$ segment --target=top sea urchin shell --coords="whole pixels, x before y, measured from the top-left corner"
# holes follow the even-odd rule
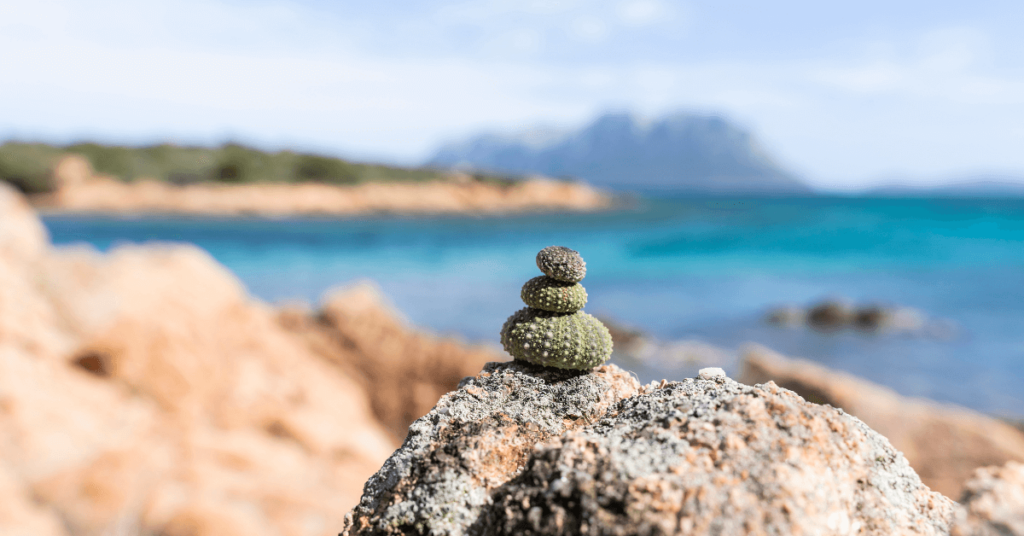
[[[586,264],[577,251],[561,246],[550,246],[543,249],[537,254],[536,261],[538,268],[546,275],[557,280],[573,283],[581,281],[586,276]]]

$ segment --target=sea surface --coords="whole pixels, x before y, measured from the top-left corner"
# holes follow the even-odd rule
[[[438,332],[497,345],[498,332],[505,318],[522,306],[519,296],[521,284],[540,273],[533,262],[537,251],[548,245],[564,245],[580,251],[587,262],[588,312],[641,329],[664,341],[694,339],[735,351],[749,341],[862,376],[906,394],[955,403],[1003,416],[1024,418],[1024,199],[889,199],[821,197],[793,199],[646,199],[612,212],[491,217],[395,217],[254,219],[50,216],[44,218],[56,244],[87,243],[103,251],[124,242],[173,241],[197,244],[237,274],[254,295],[269,302],[300,300],[316,304],[327,289],[371,278],[411,323]],[[918,308],[937,328],[911,333],[871,333],[852,330],[830,333],[770,326],[763,319],[769,308],[783,304],[806,305],[827,297],[842,297],[856,304],[887,304]],[[692,372],[685,366],[669,362],[640,368],[641,379],[677,379]],[[722,363],[734,373],[735,361]]]

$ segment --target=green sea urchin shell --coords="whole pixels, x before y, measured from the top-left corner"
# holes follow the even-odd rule
[[[575,312],[583,308],[587,301],[587,293],[583,286],[578,283],[570,283],[554,279],[547,276],[540,276],[527,281],[522,288],[521,297],[524,303],[533,308],[554,312],[567,313]]]
[[[506,351],[516,359],[539,365],[566,369],[587,370],[603,363],[610,358],[612,350],[612,340],[608,329],[597,319],[581,310],[570,314],[555,313],[527,307],[520,310],[507,319],[501,330],[501,341]]]
[[[537,266],[544,274],[557,280],[575,283],[580,281],[586,276],[586,264],[577,251],[561,246],[550,246],[541,250],[536,257]]]

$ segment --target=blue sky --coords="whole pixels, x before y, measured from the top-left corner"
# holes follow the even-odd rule
[[[416,163],[442,143],[483,130],[514,130],[536,125],[579,126],[606,110],[630,110],[650,116],[680,110],[724,115],[752,130],[781,162],[820,187],[852,190],[896,178],[912,182],[940,181],[971,173],[1024,173],[1024,2],[827,2],[730,0],[677,2],[658,0],[479,0],[471,2],[383,2],[163,0],[146,1],[0,0],[0,138],[74,141],[218,143],[230,138],[268,148],[288,147],[366,159]]]

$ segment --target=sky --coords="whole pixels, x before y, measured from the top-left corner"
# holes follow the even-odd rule
[[[477,0],[469,2],[410,2],[163,0],[132,1],[0,0],[0,138],[64,143],[83,140],[135,144],[166,142],[215,145],[230,139],[268,149],[291,148],[372,161],[417,164],[442,145],[484,131],[514,131],[536,126],[578,128],[606,111],[629,111],[653,117],[676,111],[721,115],[752,131],[775,159],[821,189],[852,190],[887,182],[934,183],[974,174],[1024,175],[1024,1],[981,2],[861,0],[857,2],[730,0],[669,2],[662,0]]]

